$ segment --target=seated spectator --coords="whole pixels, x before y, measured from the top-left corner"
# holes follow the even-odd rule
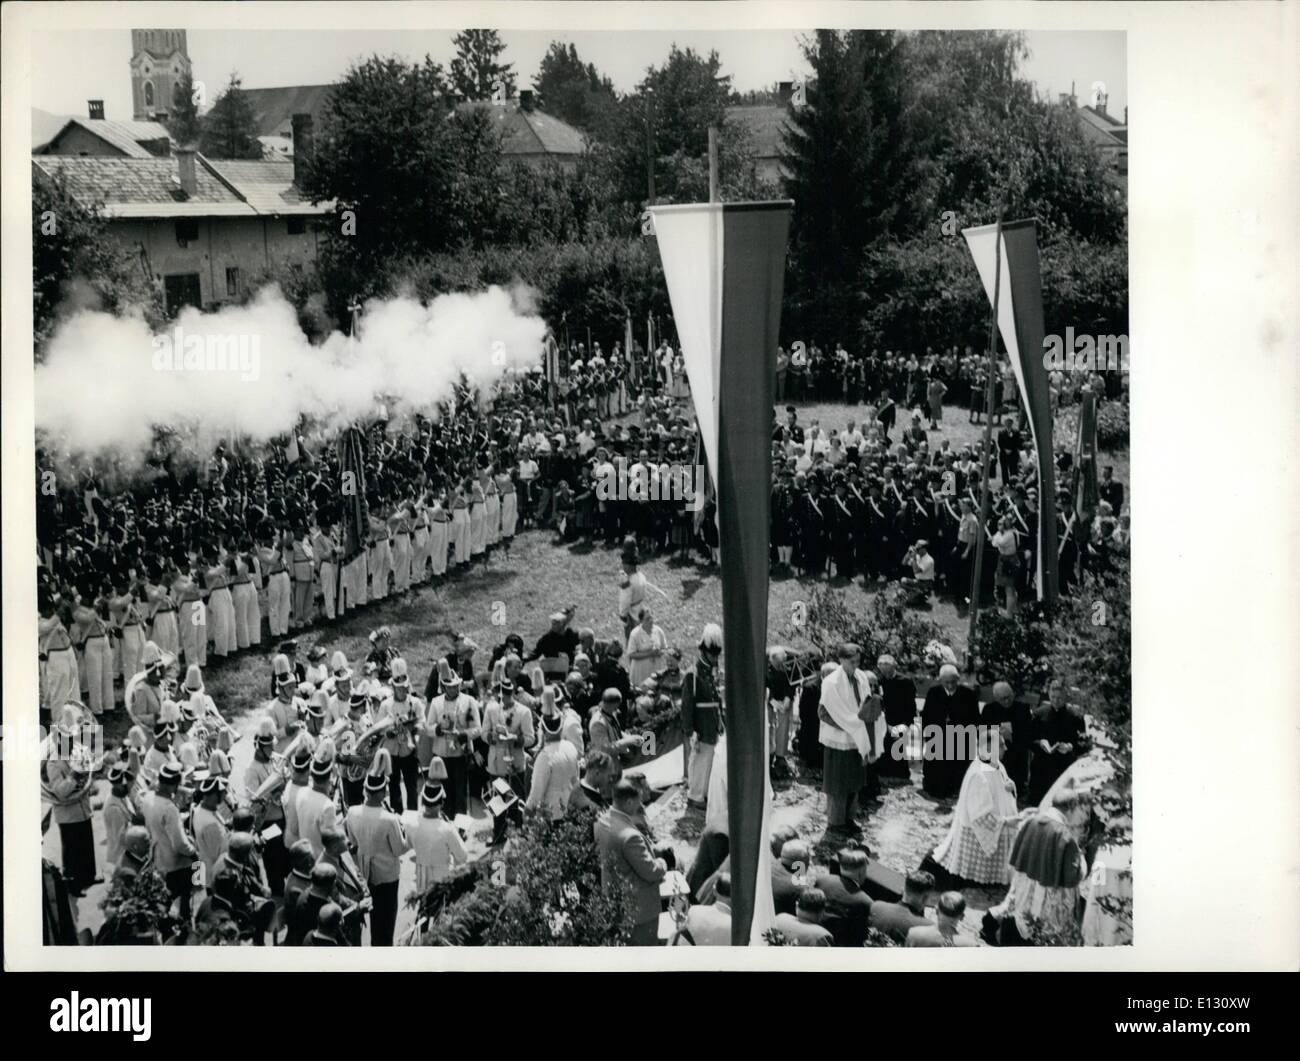
[[[785,842],[782,846],[779,859],[780,873],[774,867],[772,876],[774,904],[776,914],[795,914],[798,898],[806,886],[804,879],[811,865],[811,852],[807,843],[796,838]]]
[[[960,924],[966,908],[965,898],[959,891],[949,891],[941,895],[938,904],[938,925],[917,925],[907,932],[906,947],[975,947],[981,945],[977,939],[960,931]]]
[[[826,896],[819,888],[806,888],[800,894],[796,903],[796,915],[782,913],[777,915],[774,927],[786,936],[790,944],[796,946],[833,946],[833,934],[820,924],[824,920],[826,908]]]
[[[863,889],[868,863],[867,852],[856,848],[844,848],[839,851],[837,872],[824,874],[817,879],[815,886],[825,894],[827,906],[826,926],[832,931],[836,946],[862,947],[865,943],[870,910],[873,904],[869,896]]]
[[[695,905],[690,908],[687,918],[686,931],[695,946],[730,946],[732,925],[730,900],[731,896],[731,878],[729,873],[723,872],[716,877],[714,903],[707,905]]]
[[[884,933],[901,945],[905,943],[910,929],[919,926],[933,926],[934,922],[925,916],[926,903],[935,886],[934,875],[924,871],[913,871],[906,878],[901,902],[874,901],[871,905],[868,921],[868,927]]]

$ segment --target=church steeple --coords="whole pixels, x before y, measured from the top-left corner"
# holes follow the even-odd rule
[[[180,83],[192,72],[187,49],[186,31],[182,29],[144,29],[132,31],[132,54],[130,65],[132,85],[133,115],[136,120],[162,120],[173,111]]]

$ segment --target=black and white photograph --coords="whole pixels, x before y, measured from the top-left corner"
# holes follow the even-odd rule
[[[1133,585],[1176,547],[1170,526],[1234,504],[1233,475],[1177,497],[1161,481],[1166,463],[1192,460],[1142,410],[1157,406],[1190,434],[1264,430],[1265,408],[1281,410],[1276,446],[1294,468],[1295,406],[1260,406],[1261,425],[1239,424],[1210,408],[1174,407],[1176,356],[1157,327],[1131,324],[1130,297],[1160,282],[1159,262],[1129,252],[1138,207],[1159,212],[1160,189],[1130,187],[1130,109],[1136,160],[1158,134],[1131,86],[1140,73],[1125,21],[1031,15],[1030,5],[940,5],[924,25],[896,24],[904,8],[932,5],[66,5],[89,13],[29,28],[24,35],[29,144],[6,128],[5,253],[30,228],[31,274],[6,261],[5,300],[31,306],[21,330],[5,330],[7,382],[21,360],[27,398],[6,389],[5,835],[21,832],[39,864],[5,859],[7,918],[41,924],[38,954],[88,953],[78,968],[207,968],[212,948],[246,948],[234,967],[286,968],[270,948],[451,948],[512,967],[507,948],[655,951],[654,968],[715,968],[690,949],[970,949],[952,967],[1064,969],[1127,960],[1159,911],[1166,866],[1147,854],[1143,796],[1180,805],[1161,780],[1173,724],[1158,681],[1135,696],[1135,632],[1174,640],[1193,618],[1146,582],[1141,612]],[[1201,763],[1205,784],[1286,776],[1294,795],[1294,697],[1283,748],[1259,733]],[[1294,854],[1296,804],[1256,790],[1259,828]],[[1253,529],[1274,517],[1240,510],[1236,540],[1218,543],[1221,577],[1250,562]],[[1241,700],[1196,719],[1231,732],[1264,693],[1226,675]],[[1295,384],[1294,303],[1273,324],[1278,369]],[[1204,858],[1249,863],[1255,855],[1206,827]],[[663,17],[610,21],[606,7],[658,7]],[[1278,646],[1294,632],[1295,610],[1271,623]],[[826,966],[870,969],[889,955]]]

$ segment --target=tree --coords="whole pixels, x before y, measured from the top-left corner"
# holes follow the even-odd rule
[[[553,40],[539,66],[539,74],[534,84],[542,108],[552,115],[592,135],[601,135],[607,131],[617,103],[613,82],[599,73],[592,63],[583,64],[574,45]]]
[[[237,74],[233,72],[226,87],[204,119],[199,146],[205,156],[216,159],[262,159],[263,151],[256,134],[256,120],[251,103],[241,87],[242,83]]]
[[[448,117],[446,79],[441,67],[426,56],[424,62],[409,64],[399,58],[375,56],[353,65],[331,94],[303,187],[315,201],[332,200],[336,203],[334,223],[322,252],[321,265],[327,275],[331,314],[346,321],[349,300],[378,293],[380,266],[390,258],[440,251],[450,246],[456,219],[451,190],[462,179],[455,153],[458,129]]]
[[[512,64],[499,62],[506,48],[496,29],[470,29],[457,34],[452,38],[457,52],[450,67],[452,85],[456,93],[468,100],[490,100],[494,98],[494,88],[499,81],[507,98],[514,96],[516,77]]]
[[[197,144],[201,137],[201,120],[198,114],[195,84],[188,70],[182,76],[176,87],[174,103],[166,123],[169,134],[176,143],[183,146],[191,146]]]
[[[120,314],[132,308],[140,310],[151,324],[159,325],[164,317],[161,296],[141,258],[111,235],[98,204],[83,204],[72,197],[62,174],[52,180],[39,173],[33,183],[32,210],[33,240],[33,292],[34,338],[38,361],[63,312],[72,307],[90,307]]]
[[[792,234],[805,276],[814,283],[853,273],[861,263],[866,246],[878,239],[906,231],[912,220],[916,166],[904,121],[902,36],[893,31],[822,31],[802,46],[814,73],[804,106],[790,109],[782,158],[790,175],[785,187],[795,201]]]

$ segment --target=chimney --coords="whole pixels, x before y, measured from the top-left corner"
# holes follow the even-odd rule
[[[88,112],[90,120],[104,120],[104,104],[103,100],[97,100],[93,99],[88,101]]]
[[[196,193],[196,149],[192,146],[177,146],[176,153],[180,185],[182,191],[187,198],[192,198]]]
[[[1095,109],[1100,115],[1107,116],[1107,109],[1108,93],[1098,93]]]
[[[309,113],[297,113],[292,116],[293,166],[293,183],[302,189],[314,152],[313,129],[313,119]]]
[[[531,112],[534,108],[534,92],[531,90],[520,90],[519,95],[519,105],[520,109],[527,112]]]
[[[1124,111],[1124,124],[1126,128],[1128,124],[1128,108],[1129,107],[1125,106]]]
[[[789,81],[781,81],[778,85],[778,92],[780,103],[784,105],[788,104],[792,101],[793,95],[793,82]]]

